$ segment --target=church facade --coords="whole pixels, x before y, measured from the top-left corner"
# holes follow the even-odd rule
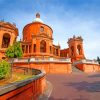
[[[24,52],[24,57],[34,57],[38,59],[48,59],[50,57],[59,58],[60,56],[60,46],[58,45],[54,45],[53,42],[53,31],[51,27],[43,23],[44,22],[40,19],[40,15],[38,12],[36,15],[36,19],[33,19],[35,20],[31,23],[25,26],[23,30],[23,41],[21,42],[22,46],[23,54]]]
[[[35,57],[37,59],[50,59],[48,58],[61,59],[59,58],[63,59],[70,58],[73,60],[71,61],[78,60],[86,58],[84,57],[83,46],[83,39],[81,37],[77,37],[73,36],[75,37],[69,39],[68,42],[69,48],[65,49],[66,50],[61,50],[60,47],[60,45],[54,45],[53,42],[53,29],[49,26],[45,24],[44,23],[40,18],[40,14],[38,12],[36,15],[36,19],[31,23],[26,25],[23,30],[23,40],[21,42],[22,48],[24,55],[22,56],[27,57]]]
[[[88,61],[85,57],[83,44],[83,40],[81,36],[75,37],[77,36],[73,36],[73,37],[68,39],[67,44],[68,42],[68,48],[64,49],[61,49],[59,43],[58,45],[54,45],[53,42],[53,29],[42,21],[39,13],[37,13],[35,18],[32,23],[27,24],[23,29],[23,36],[22,40],[20,40],[21,47],[23,52],[23,58],[19,59],[15,59],[14,64],[14,66],[18,67],[17,66],[34,68],[42,70],[44,70],[48,73],[71,73],[72,71],[72,65],[85,72],[94,72],[100,70],[100,68],[97,61],[89,60]],[[1,21],[0,24],[0,59],[6,58],[5,57],[5,53],[6,49],[10,46],[15,42],[18,35],[18,28],[13,24],[7,22]]]

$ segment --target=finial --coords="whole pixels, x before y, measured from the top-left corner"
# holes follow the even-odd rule
[[[40,14],[38,12],[36,15],[36,18],[40,18]]]

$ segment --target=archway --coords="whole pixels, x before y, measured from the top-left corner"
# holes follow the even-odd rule
[[[6,32],[3,36],[2,43],[2,48],[8,48],[8,47],[10,43],[10,35],[7,33]]]
[[[81,53],[81,46],[79,44],[77,47],[77,52],[79,56]]]
[[[40,52],[41,52],[45,53],[46,51],[46,43],[43,39],[40,43]]]

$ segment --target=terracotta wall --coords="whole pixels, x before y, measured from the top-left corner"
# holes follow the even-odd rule
[[[36,62],[28,64],[29,63],[23,63],[19,62],[21,63],[15,63],[14,66],[18,66],[25,67],[33,68],[43,70],[47,73],[71,73],[72,71],[71,63],[66,63],[60,62],[62,63],[58,62],[44,62],[46,63],[40,62]]]
[[[81,64],[77,64],[76,67],[83,71],[88,73],[89,72],[96,72],[100,71],[100,66],[97,64],[87,64],[83,63]]]
[[[81,70],[84,71],[84,69],[83,64],[77,64],[76,67]]]
[[[46,85],[45,78],[46,77],[42,77],[42,78],[35,80],[32,82],[22,87],[7,93],[1,96],[0,95],[0,100],[38,100],[38,96],[42,93],[43,93],[44,90]]]

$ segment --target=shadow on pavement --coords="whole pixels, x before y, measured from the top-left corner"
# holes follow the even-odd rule
[[[49,100],[68,100],[70,99],[65,98],[61,99],[63,98],[56,99],[52,97],[50,97]],[[80,98],[72,99],[71,100],[90,100],[90,99],[79,97]]]
[[[100,74],[94,74],[96,75],[87,76],[90,78],[100,77]]]
[[[85,81],[81,81],[83,82],[78,82],[74,83],[76,82],[68,83],[64,83],[65,86],[71,86],[78,90],[79,91],[84,90],[90,92],[100,92],[100,81],[92,82],[94,83],[89,83]]]

